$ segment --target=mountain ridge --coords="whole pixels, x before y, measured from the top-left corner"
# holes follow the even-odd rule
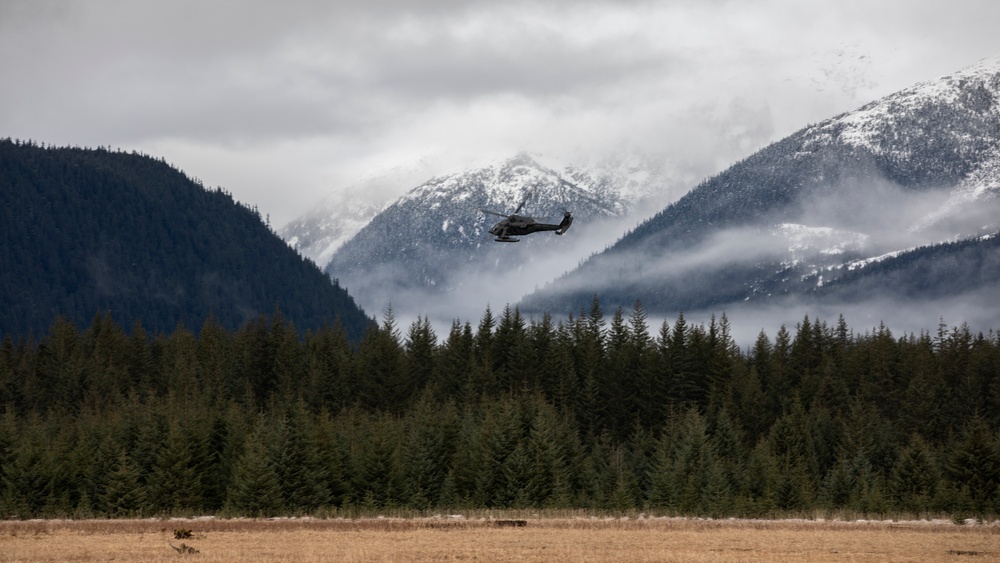
[[[990,58],[938,80],[924,82],[796,132],[764,148],[705,181],[637,227],[605,251],[520,302],[525,311],[573,312],[599,294],[611,305],[628,307],[638,299],[651,310],[671,311],[718,307],[773,295],[808,294],[813,290],[798,281],[821,269],[834,276],[832,266],[892,252],[973,238],[997,230],[1000,134],[1000,58]],[[817,249],[794,258],[790,241],[774,237],[775,228],[783,223],[847,233],[856,243],[837,254],[824,254]],[[695,255],[719,255],[720,261],[705,260],[692,265]]]

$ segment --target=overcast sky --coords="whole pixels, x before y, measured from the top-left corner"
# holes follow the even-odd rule
[[[0,0],[0,136],[58,145],[122,148],[160,156],[210,187],[222,186],[242,202],[257,205],[277,228],[307,211],[319,199],[364,177],[423,162],[428,170],[460,164],[463,159],[511,155],[521,149],[543,153],[581,150],[599,153],[627,145],[693,163],[709,174],[798,129],[913,84],[937,78],[1000,52],[1000,3],[990,0],[910,1],[849,0],[681,1],[454,1],[446,0],[284,1]]]

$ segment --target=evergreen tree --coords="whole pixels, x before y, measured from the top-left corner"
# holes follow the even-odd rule
[[[733,495],[731,482],[727,479],[718,451],[716,443],[708,434],[705,421],[693,408],[685,414],[674,434],[674,438],[668,442],[661,442],[654,467],[652,502],[676,513],[693,515],[702,514],[717,516],[726,512]]]
[[[784,485],[778,460],[774,455],[772,448],[766,439],[761,439],[751,452],[747,462],[747,467],[743,488],[745,496],[742,500],[743,510],[747,516],[766,516],[779,506],[779,495]]]
[[[350,503],[352,498],[356,498],[351,479],[350,438],[352,434],[354,410],[341,410],[335,419],[330,417],[328,412],[321,410],[315,421],[315,430],[318,462],[326,479],[325,487],[329,494],[329,501],[332,506],[342,506]]]
[[[233,367],[236,363],[236,356],[233,349],[232,334],[228,333],[214,316],[210,315],[202,326],[197,339],[197,361],[200,371],[200,384],[205,402],[211,405],[219,405],[243,390],[235,385]],[[141,367],[147,364],[149,354],[138,341],[132,345],[136,359],[132,361],[138,373],[146,373],[151,368]],[[142,377],[133,375],[134,380]],[[133,330],[133,340],[137,333]]]
[[[474,351],[477,367],[474,378],[470,383],[470,394],[477,397],[486,394],[493,394],[496,384],[495,375],[500,359],[495,357],[494,346],[494,329],[496,325],[491,308],[487,306],[477,328],[474,344]]]
[[[582,385],[577,374],[574,359],[574,346],[571,332],[565,324],[560,323],[555,332],[552,343],[543,360],[542,369],[546,375],[542,389],[547,399],[562,412],[573,413],[577,410],[582,399]]]
[[[777,462],[780,476],[775,489],[775,500],[777,507],[786,510],[797,510],[806,508],[812,503],[819,479],[814,447],[809,429],[808,418],[802,405],[796,399],[792,404],[791,412],[777,420],[770,430],[769,442]]]
[[[476,505],[491,508],[509,507],[514,499],[510,495],[517,489],[509,481],[510,477],[518,475],[514,472],[522,469],[518,457],[508,463],[508,459],[514,452],[523,438],[524,431],[518,403],[510,398],[484,406],[488,408],[477,431],[474,445],[475,451],[474,490],[472,498]],[[524,455],[523,449],[519,455]]]
[[[769,349],[762,355],[768,358],[766,368],[759,368],[764,388],[768,398],[768,408],[771,412],[778,413],[786,412],[791,405],[789,404],[794,395],[794,377],[790,374],[788,365],[791,342],[791,338],[786,327],[782,325],[776,335],[773,346],[763,344],[761,338],[765,338],[762,333],[754,352],[758,352],[758,347]]]
[[[327,487],[328,479],[325,466],[321,465],[317,442],[304,404],[301,400],[288,409],[282,421],[279,434],[280,446],[277,456],[276,472],[280,481],[283,495],[283,504],[286,509],[298,514],[309,514],[330,503],[330,493]]]
[[[653,339],[649,333],[646,314],[640,302],[636,300],[629,321],[629,338],[627,348],[625,369],[632,374],[630,409],[642,427],[647,430],[661,428],[666,418],[668,396],[657,365],[657,353]]]
[[[610,459],[603,476],[604,488],[607,492],[604,496],[603,508],[622,513],[639,505],[641,498],[641,492],[637,478],[628,462],[628,456],[623,445],[618,445],[612,449]]]
[[[574,471],[575,464],[579,462],[579,448],[575,431],[559,413],[539,396],[535,396],[533,400],[534,404],[534,411],[524,449],[528,457],[527,481],[520,483],[523,491],[521,500],[530,506],[568,508],[572,506],[573,493],[577,486]],[[516,480],[512,485],[518,486]]]
[[[467,396],[465,392],[470,373],[473,373],[475,363],[474,354],[474,338],[471,326],[468,322],[463,324],[455,320],[444,343],[437,351],[431,386],[435,397],[443,401],[450,399],[465,402],[472,398],[477,397],[481,389],[476,389]]]
[[[913,514],[924,514],[930,511],[936,496],[941,474],[932,452],[924,440],[919,435],[913,434],[909,444],[901,453],[889,479],[889,494],[896,508]]]
[[[407,382],[407,393],[408,399],[414,397],[421,390],[428,386],[431,382],[436,369],[435,362],[435,351],[437,344],[437,339],[428,319],[419,317],[411,326],[407,334],[404,345]]]
[[[80,342],[80,336],[76,328],[63,317],[59,317],[54,322],[47,337],[38,345],[36,369],[28,372],[21,392],[26,407],[40,411],[50,407],[60,406],[73,410],[78,408],[83,392],[83,384],[86,358]]]
[[[355,482],[353,487],[361,504],[369,508],[399,507],[403,499],[403,475],[400,459],[400,425],[395,418],[383,414],[373,416],[366,421],[358,440],[351,444],[353,475]]]
[[[739,424],[746,435],[748,444],[753,444],[765,436],[767,431],[770,427],[769,419],[772,414],[766,407],[766,401],[756,366],[751,364],[748,369],[745,365],[734,371],[733,377],[728,381],[729,389],[728,395],[729,399],[724,406]]]
[[[415,406],[406,420],[405,437],[401,447],[400,458],[404,480],[403,499],[411,506],[422,510],[432,508],[439,500],[454,456],[458,432],[458,415],[451,403],[441,405],[433,404],[426,395]]]
[[[276,516],[282,513],[284,506],[281,483],[277,470],[277,465],[271,442],[274,436],[267,419],[261,418],[248,436],[243,450],[236,460],[227,492],[226,510],[231,513],[256,517]]]
[[[107,476],[107,481],[99,495],[99,499],[103,514],[113,518],[135,517],[143,514],[147,505],[145,493],[146,489],[141,486],[138,469],[131,461],[124,449],[119,449],[116,461]]]
[[[191,442],[179,422],[172,421],[165,441],[158,449],[153,465],[147,479],[146,488],[146,500],[149,511],[155,514],[175,514],[198,511],[202,508],[202,489],[201,476],[196,469],[196,461],[193,454]]]
[[[631,371],[628,362],[628,344],[630,337],[621,307],[617,308],[612,318],[607,337],[607,351],[608,361],[607,368],[598,373],[595,379],[598,391],[597,412],[599,429],[608,431],[615,440],[622,441],[626,440],[634,422],[634,412],[631,408],[637,389],[635,378],[636,374]]]
[[[401,413],[413,390],[409,375],[404,368],[404,352],[400,342],[398,329],[396,327],[394,314],[390,305],[386,310],[381,327],[374,327],[367,331],[359,346],[357,359],[360,377],[362,405],[371,410],[386,410],[397,414]]]
[[[530,371],[532,363],[532,358],[527,345],[527,334],[525,321],[519,310],[508,305],[504,309],[493,335],[491,356],[495,370],[495,387],[494,392],[512,392],[527,388],[527,384],[532,375]]]
[[[582,390],[577,408],[577,417],[580,428],[592,439],[601,432],[600,402],[601,398],[601,379],[605,370],[606,357],[605,350],[605,321],[599,301],[595,295],[588,317],[582,316],[572,324],[576,351],[576,372],[581,382]]]
[[[57,466],[52,457],[52,451],[48,446],[50,435],[45,427],[36,420],[28,420],[22,433],[12,447],[2,468],[4,497],[0,500],[0,511],[5,517],[24,518],[35,518],[43,516],[48,500],[61,492],[53,488],[55,481],[53,471]]]
[[[1000,451],[983,418],[977,416],[967,423],[960,438],[947,461],[946,472],[956,493],[958,510],[969,510],[980,516],[997,513],[1000,509]]]

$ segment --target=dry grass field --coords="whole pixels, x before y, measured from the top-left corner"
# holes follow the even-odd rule
[[[704,520],[656,518],[639,519],[567,518],[527,518],[522,526],[505,526],[490,518],[413,518],[233,520],[220,519],[0,521],[0,562],[57,561],[196,561],[200,562],[345,561],[506,561],[529,562],[570,561],[698,562],[795,561],[819,562],[898,561],[915,562],[946,561],[1000,561],[1000,524],[956,525],[949,522],[860,522]],[[192,538],[174,539],[176,529],[191,529]],[[198,553],[177,553],[182,544],[196,549]]]

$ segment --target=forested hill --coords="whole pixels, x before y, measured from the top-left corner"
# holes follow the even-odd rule
[[[209,317],[231,330],[261,315],[272,315],[277,308],[300,331],[340,322],[351,337],[357,341],[370,321],[349,295],[311,263],[289,248],[262,220],[257,211],[239,203],[221,189],[209,190],[164,162],[144,155],[99,149],[55,148],[5,139],[0,144],[0,335],[42,335],[59,316],[81,327],[89,324],[98,312],[108,313],[129,328],[139,321],[147,332],[172,332],[179,323],[197,331]]]

